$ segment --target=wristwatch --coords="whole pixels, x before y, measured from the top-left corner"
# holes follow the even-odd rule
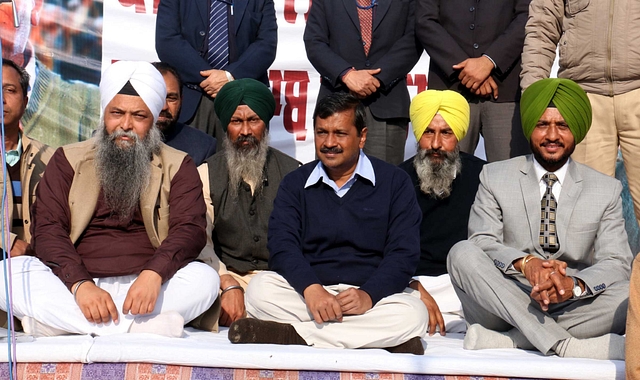
[[[576,277],[572,277],[573,283],[574,283],[573,292],[573,298],[576,299],[577,299],[583,296],[586,292],[586,288],[584,292],[583,292]]]

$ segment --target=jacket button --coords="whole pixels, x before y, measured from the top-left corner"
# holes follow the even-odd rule
[[[29,224],[29,220],[24,220],[24,224]]]
[[[469,9],[470,12],[474,12],[475,11],[475,7],[473,6],[472,5]]]
[[[255,215],[255,211],[254,210],[250,210],[249,213],[249,215],[254,216]]]
[[[204,31],[200,31],[199,34],[201,36],[205,36],[206,33]]]
[[[475,28],[475,24],[470,24],[469,29],[474,30]]]
[[[257,242],[260,240],[260,237],[258,236],[254,236],[253,239],[256,243]]]
[[[478,49],[479,48],[479,44],[478,43],[474,43],[473,46],[474,49]]]

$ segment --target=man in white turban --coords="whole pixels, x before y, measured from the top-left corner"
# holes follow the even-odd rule
[[[185,324],[209,308],[216,298],[219,281],[217,273],[205,264],[194,261],[206,243],[205,205],[197,169],[190,157],[163,144],[155,123],[165,101],[166,86],[162,76],[150,63],[121,61],[113,64],[105,71],[100,85],[102,116],[102,124],[93,138],[87,141],[62,147],[57,150],[37,190],[31,227],[35,257],[28,256],[12,258],[13,303],[11,312],[21,320],[26,333],[36,336],[46,336],[70,333],[105,335],[139,331],[180,338]],[[4,279],[2,281],[1,299],[5,297]],[[6,302],[0,299],[3,309]]]
[[[458,92],[447,90],[428,90],[416,95],[410,106],[410,115],[413,131],[418,143],[418,151],[415,156],[401,164],[400,168],[408,173],[413,183],[422,216],[420,231],[420,260],[410,287],[418,290],[429,312],[429,334],[433,335],[438,328],[442,336],[447,331],[457,333],[466,331],[466,324],[462,316],[462,307],[449,278],[446,266],[447,255],[451,247],[456,243],[467,238],[467,225],[470,211],[479,183],[479,176],[485,161],[460,151],[459,142],[466,134],[469,126],[470,110],[468,103]]]

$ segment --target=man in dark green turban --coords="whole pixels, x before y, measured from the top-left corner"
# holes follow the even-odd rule
[[[464,341],[465,349],[506,348],[536,349],[546,355],[613,360],[624,360],[624,334],[628,296],[631,255],[622,217],[621,186],[619,181],[574,161],[570,157],[577,143],[584,138],[591,124],[591,108],[587,96],[579,86],[567,79],[543,79],[529,86],[521,98],[521,111],[524,134],[529,140],[533,154],[485,166],[480,176],[480,185],[469,218],[469,240],[454,245],[448,255],[448,269],[455,289],[462,302],[465,318],[470,325]]]
[[[259,81],[247,78],[235,80],[224,85],[215,98],[214,107],[226,133],[223,138],[223,150],[212,156],[199,168],[201,175],[208,172],[208,178],[203,178],[203,183],[208,182],[205,186],[205,201],[214,208],[207,211],[215,226],[211,235],[215,251],[205,250],[200,258],[218,270],[220,277],[220,301],[221,309],[211,310],[193,325],[204,330],[216,330],[218,317],[221,325],[226,326],[245,315],[243,292],[251,278],[260,271],[268,268],[267,231],[268,221],[279,184],[283,177],[301,165],[298,161],[268,145],[268,126],[277,105],[269,88]]]

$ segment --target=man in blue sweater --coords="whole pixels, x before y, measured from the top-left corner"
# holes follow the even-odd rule
[[[270,270],[255,276],[248,287],[246,297],[248,319],[241,319],[230,325],[229,338],[232,343],[264,343],[308,345],[326,348],[383,348],[393,352],[424,354],[421,338],[426,332],[428,318],[427,311],[417,292],[407,287],[420,258],[419,232],[421,215],[411,181],[405,171],[377,159],[368,157],[362,151],[366,140],[365,113],[360,101],[351,94],[334,93],[319,102],[314,113],[314,129],[317,160],[305,165],[286,176],[281,183],[269,223],[268,242]]]

